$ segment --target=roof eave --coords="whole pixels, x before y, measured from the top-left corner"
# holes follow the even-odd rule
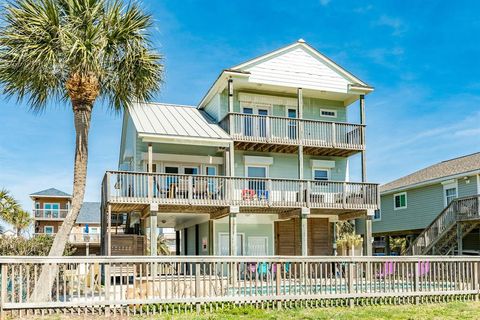
[[[221,88],[225,87],[227,79],[230,77],[247,77],[251,74],[249,72],[239,71],[240,70],[224,69],[219,75],[207,92],[203,97],[199,103],[197,108],[202,110],[205,106],[212,98]]]
[[[477,170],[468,171],[461,173],[456,174],[442,177],[429,180],[416,183],[405,186],[395,188],[386,190],[384,191],[380,191],[380,195],[388,195],[388,194],[400,192],[415,188],[426,186],[439,183],[445,180],[459,178],[472,175],[480,174],[480,169],[475,169]]]

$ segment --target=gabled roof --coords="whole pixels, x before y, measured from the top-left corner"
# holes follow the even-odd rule
[[[394,191],[398,191],[419,185],[438,182],[439,179],[445,179],[452,178],[458,175],[465,174],[475,174],[480,172],[480,152],[472,154],[448,160],[441,162],[420,170],[408,175],[388,183],[380,186],[380,192],[385,193]]]
[[[310,53],[313,57],[317,58],[331,68],[331,69],[340,74],[347,79],[353,84],[363,87],[370,88],[370,86],[345,69],[339,65],[322,53],[307,43],[302,39],[300,39],[295,42],[291,44],[255,58],[235,66],[229,69],[230,70],[242,72],[248,72],[248,69],[254,65],[262,62],[289,51],[296,48],[301,48]],[[295,72],[301,73],[301,70],[295,70]]]
[[[100,206],[101,206],[100,202],[84,202],[81,208],[78,216],[76,222],[78,224],[84,224],[89,223],[96,224],[100,224]]]
[[[30,197],[50,197],[67,198],[71,198],[71,195],[55,188],[50,188],[48,189],[47,189],[30,194]]]
[[[221,140],[231,141],[230,136],[203,111],[190,106],[156,103],[134,103],[128,110],[139,136],[146,135],[153,135],[166,138],[179,139],[185,138],[190,139],[198,139]]]

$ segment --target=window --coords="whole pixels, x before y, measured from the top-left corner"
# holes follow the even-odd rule
[[[207,166],[206,169],[206,175],[213,176],[217,175],[216,174],[216,167],[212,166]]]
[[[52,226],[44,226],[44,233],[47,234],[54,234],[54,227]]]
[[[324,109],[320,109],[320,114],[322,117],[326,117],[335,118],[337,117],[337,112],[334,110]]]
[[[373,221],[380,221],[381,219],[381,211],[382,210],[378,209],[374,211]]]
[[[329,180],[329,170],[327,169],[313,169],[313,180],[320,181],[324,181]]]
[[[60,203],[45,203],[44,206],[44,213],[45,217],[54,218],[59,218]]]
[[[451,203],[450,202],[456,198],[457,198],[457,187],[450,187],[444,189],[445,194],[445,204],[446,206]]]
[[[247,169],[247,177],[256,178],[265,178],[267,175],[267,167],[261,166],[248,166]]]
[[[407,208],[407,196],[406,192],[402,192],[404,193],[395,194],[394,197],[394,210]]]
[[[248,184],[248,189],[253,191],[259,199],[268,198],[268,192],[266,189],[266,183],[264,180],[254,179],[249,179]],[[268,173],[267,172],[268,167],[262,166],[247,166],[247,177],[252,178],[266,178]]]

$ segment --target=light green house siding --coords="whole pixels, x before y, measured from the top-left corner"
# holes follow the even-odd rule
[[[252,156],[273,157],[273,164],[269,166],[269,177],[274,178],[298,179],[298,155],[294,154],[273,153],[257,152],[243,151],[235,150],[235,176],[241,177],[245,176],[245,165],[244,156]],[[347,164],[347,159],[339,157],[318,157],[304,156],[304,179],[312,179],[312,168],[309,160],[331,160],[335,161],[335,168],[330,170],[331,180],[340,181],[345,181]]]
[[[403,192],[407,192],[407,208],[394,210],[394,193],[381,195],[381,221],[373,221],[372,230],[374,234],[389,233],[400,233],[403,231],[422,230],[430,224],[441,212],[445,208],[444,189],[443,183],[439,182],[435,184],[399,191],[398,193]],[[477,185],[478,183],[477,176],[468,176],[464,178],[457,179],[458,191],[458,197],[462,197],[474,195],[478,193]],[[356,228],[358,233],[363,233],[364,224],[362,220],[357,220]]]
[[[199,238],[198,249],[199,255],[208,255],[209,253],[209,226],[209,222],[205,222],[203,223],[198,225],[198,229],[199,235],[198,240]],[[203,248],[203,242],[205,239],[207,244],[206,248]]]

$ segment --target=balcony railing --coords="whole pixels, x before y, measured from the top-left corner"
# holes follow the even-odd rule
[[[34,209],[33,212],[35,219],[64,219],[67,215],[69,211],[69,209]]]
[[[306,146],[317,147],[360,150],[364,149],[364,125],[345,123],[280,117],[242,114],[238,113],[229,113],[220,123],[221,127],[231,135],[233,139],[248,142],[268,143],[277,144],[302,144]]]
[[[68,240],[69,243],[74,244],[98,243],[100,243],[100,233],[81,233],[77,232],[75,233],[70,233]],[[56,233],[35,233],[34,236],[43,236],[47,235],[53,237],[55,237]]]
[[[377,184],[333,181],[320,181],[289,179],[246,178],[238,177],[187,175],[151,173],[108,171],[103,181],[103,200],[114,203],[153,203],[177,205],[237,206],[256,207],[300,207],[346,209],[376,209],[378,204],[378,193]]]

